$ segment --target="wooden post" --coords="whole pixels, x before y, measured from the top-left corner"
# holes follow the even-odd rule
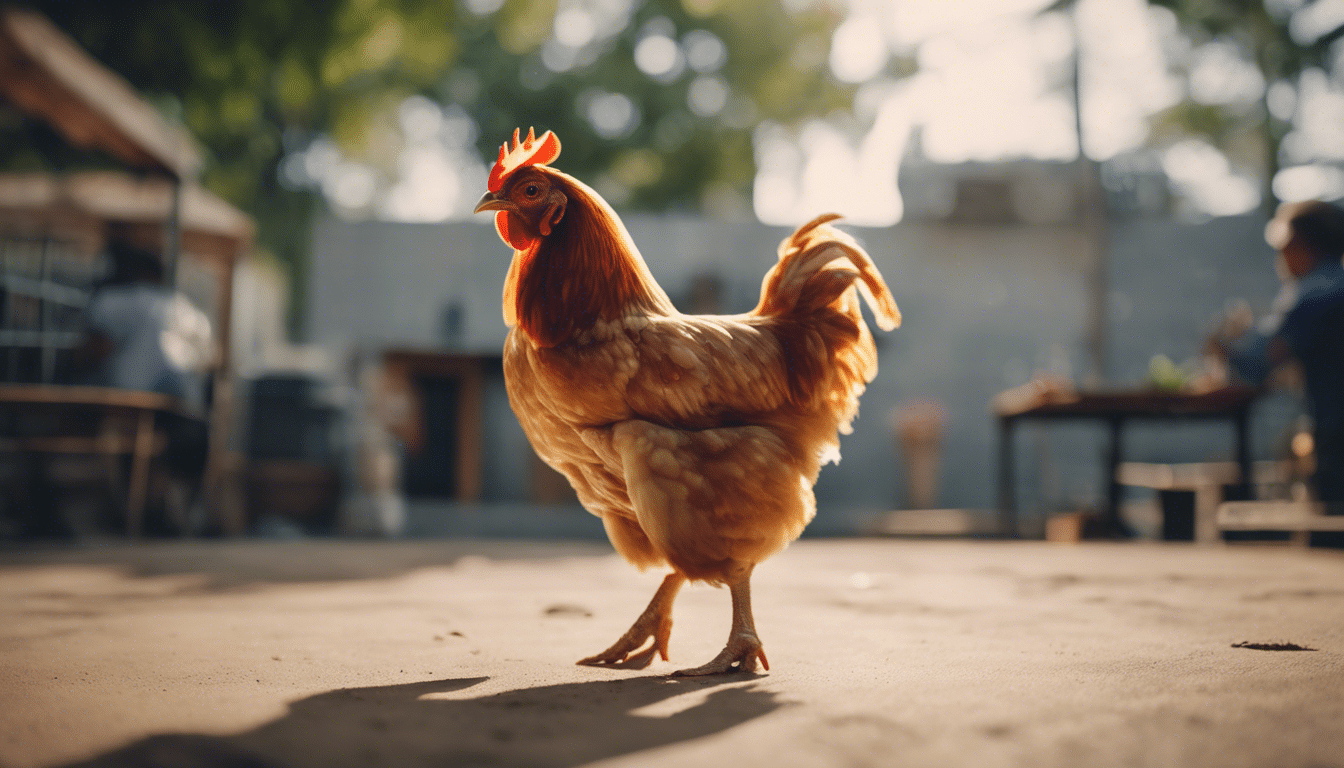
[[[170,206],[163,230],[163,265],[164,285],[170,290],[176,290],[177,270],[181,247],[181,216],[183,192],[183,181],[175,175],[170,178]]]
[[[212,397],[206,416],[209,425],[207,457],[202,479],[203,502],[210,516],[214,517],[225,535],[237,535],[246,531],[246,512],[241,506],[237,460],[230,450],[235,402],[231,363],[231,329],[234,280],[237,260],[242,257],[240,253],[234,253],[224,261],[216,335],[219,356],[211,374],[213,378]]]
[[[482,490],[483,421],[484,407],[484,385],[481,359],[476,358],[466,358],[461,373],[458,403],[457,494],[458,501],[469,502],[479,501]]]
[[[141,408],[137,416],[127,507],[127,530],[130,537],[137,538],[141,535],[147,494],[149,473],[154,434],[154,411],[148,408]]]

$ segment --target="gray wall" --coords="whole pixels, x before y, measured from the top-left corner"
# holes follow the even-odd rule
[[[844,438],[842,464],[824,470],[817,491],[823,507],[890,509],[899,498],[897,460],[887,414],[900,400],[935,397],[945,402],[949,415],[940,504],[959,507],[993,506],[995,433],[988,405],[994,394],[1044,369],[1082,377],[1087,361],[1083,340],[1086,306],[1080,234],[1066,226],[958,226],[934,222],[908,222],[885,230],[852,229],[872,253],[905,315],[904,327],[879,337],[881,371],[866,393],[854,434]],[[394,345],[497,353],[505,334],[498,303],[510,253],[486,221],[435,225],[342,222],[328,219],[317,224],[306,312],[308,340],[374,348]],[[1115,382],[1139,383],[1153,354],[1163,352],[1179,361],[1197,352],[1207,323],[1229,295],[1246,297],[1260,312],[1277,288],[1258,219],[1236,217],[1193,226],[1164,221],[1121,223],[1112,227],[1113,276],[1112,371]],[[724,287],[724,312],[744,311],[753,306],[784,229],[674,217],[630,216],[624,220],[657,278],[676,301],[686,297],[696,274],[717,274]],[[1025,508],[1054,508],[1095,499],[1100,485],[1096,462],[1100,434],[1086,428],[1052,428],[1028,433],[1022,443]],[[500,391],[489,398],[486,495],[503,500],[519,500],[526,489],[526,444]],[[1140,459],[1195,460],[1224,449],[1226,436],[1197,426],[1189,438],[1139,434],[1133,444]],[[443,331],[444,308],[453,301],[464,307],[461,336],[449,340]]]

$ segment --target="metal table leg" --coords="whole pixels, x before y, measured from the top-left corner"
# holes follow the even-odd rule
[[[998,482],[1000,534],[1010,538],[1017,538],[1020,534],[1018,527],[1015,488],[1015,470],[1014,434],[1017,420],[1010,416],[1001,416],[999,420],[999,446],[998,467],[999,473]]]

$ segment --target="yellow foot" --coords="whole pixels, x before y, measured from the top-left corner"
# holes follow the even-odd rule
[[[755,634],[742,632],[732,635],[724,649],[710,662],[699,667],[673,672],[674,676],[700,676],[732,673],[737,672],[755,672],[758,658],[765,671],[770,669],[762,644]]]
[[[591,666],[618,666],[624,668],[644,669],[652,663],[655,654],[668,661],[668,645],[672,624],[670,615],[650,615],[645,613],[635,623],[619,640],[606,650],[598,654],[580,660],[576,664]],[[653,641],[651,646],[643,651],[637,652],[651,637]]]

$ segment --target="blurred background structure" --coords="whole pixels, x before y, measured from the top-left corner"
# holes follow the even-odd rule
[[[212,418],[216,477],[239,499],[215,502],[215,528],[366,533],[507,532],[513,528],[601,535],[595,519],[537,518],[535,506],[572,510],[569,489],[533,457],[502,393],[499,296],[508,256],[487,221],[470,216],[498,144],[517,126],[555,130],[565,145],[559,168],[587,181],[619,209],[658,279],[685,311],[746,311],[786,229],[828,209],[843,212],[892,285],[907,325],[879,341],[882,361],[840,465],[822,472],[817,532],[858,532],[872,515],[902,505],[984,511],[995,507],[994,395],[1047,374],[1090,387],[1174,385],[1152,371],[1157,355],[1183,363],[1175,388],[1196,377],[1203,338],[1233,298],[1263,314],[1277,287],[1262,226],[1278,201],[1344,198],[1344,4],[1337,0],[372,0],[133,3],[115,0],[26,3],[52,25],[38,49],[83,51],[99,65],[53,71],[77,84],[116,80],[163,136],[192,135],[192,162],[141,157],[86,138],[9,86],[38,59],[19,39],[0,36],[0,191],[6,211],[56,210],[88,222],[78,276],[60,284],[83,291],[96,281],[101,222],[158,220],[165,255],[182,232],[174,283],[212,318],[221,347],[213,402],[238,404]],[[1098,472],[1105,432],[1085,426],[1032,429],[1018,447],[1026,533],[1040,534],[1048,512],[1096,508],[1111,482]],[[1135,428],[1126,455],[1147,462],[1204,462],[1234,458],[1223,426]],[[1301,407],[1289,390],[1258,402],[1251,435],[1257,460],[1285,456]],[[7,243],[3,307],[6,354],[17,354],[26,259]],[[944,412],[937,440],[883,417],[899,404],[936,398]],[[46,381],[51,361],[7,373],[7,381]],[[219,244],[228,258],[202,260],[207,242]],[[75,333],[53,318],[41,331]]]

